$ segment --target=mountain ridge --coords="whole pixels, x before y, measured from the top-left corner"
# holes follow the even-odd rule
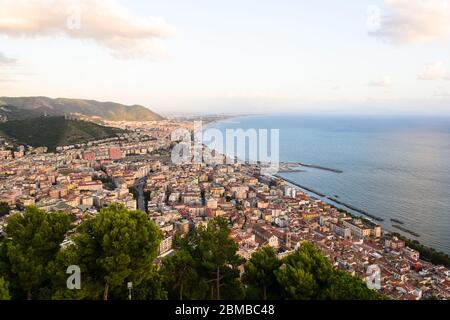
[[[75,115],[81,115],[87,117],[97,117],[105,120],[116,121],[157,121],[165,119],[162,116],[141,105],[126,105],[114,102],[105,102],[89,99],[51,98],[43,96],[36,96],[32,97],[0,97],[0,106],[13,106],[23,110],[34,110],[39,109],[44,112],[52,109],[52,115],[64,115],[68,114]]]

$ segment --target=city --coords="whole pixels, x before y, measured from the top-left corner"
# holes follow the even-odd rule
[[[128,129],[127,133],[119,137],[89,142],[85,144],[59,147],[56,153],[47,153],[45,148],[22,147],[14,152],[3,149],[0,170],[0,202],[5,202],[12,208],[11,212],[0,219],[0,235],[9,217],[29,206],[35,206],[42,210],[68,213],[75,217],[74,225],[97,214],[100,209],[111,204],[123,204],[127,209],[144,211],[159,227],[164,234],[159,249],[159,260],[173,253],[172,245],[174,238],[206,224],[213,218],[222,217],[229,221],[230,237],[238,246],[238,254],[247,261],[253,253],[266,246],[274,247],[280,260],[294,251],[302,241],[312,242],[330,260],[335,268],[343,270],[365,281],[371,276],[369,269],[374,265],[379,267],[380,285],[379,292],[393,299],[414,300],[431,298],[446,299],[450,298],[450,270],[442,266],[432,264],[421,259],[419,252],[405,245],[405,241],[384,230],[370,218],[357,217],[317,199],[288,182],[269,174],[261,174],[262,166],[244,163],[209,165],[202,163],[181,165],[171,163],[171,132],[180,128],[193,130],[192,122],[175,120],[164,120],[156,122],[115,122],[115,126]],[[70,244],[69,238],[61,245],[66,246]]]

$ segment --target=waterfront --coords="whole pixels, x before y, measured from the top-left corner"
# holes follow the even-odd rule
[[[326,196],[336,198],[343,202],[385,220],[381,223],[384,229],[397,232],[450,254],[450,165],[448,160],[450,156],[450,120],[446,118],[384,118],[292,116],[257,116],[235,119],[231,122],[215,123],[214,127],[221,129],[280,128],[280,161],[306,163],[342,171],[341,173],[313,168],[301,167],[303,172],[279,173],[284,177]],[[420,235],[418,238],[393,227],[390,219],[398,219],[404,222],[404,227]]]

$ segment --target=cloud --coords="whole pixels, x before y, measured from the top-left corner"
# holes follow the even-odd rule
[[[417,76],[421,80],[450,80],[450,73],[447,64],[441,61],[437,61],[437,62],[430,63],[425,65],[425,69]]]
[[[0,65],[11,64],[16,62],[16,59],[11,58],[5,55],[4,53],[0,52]]]
[[[446,98],[450,97],[450,91],[447,90],[447,89],[440,87],[435,89],[434,96],[442,98]]]
[[[388,76],[384,76],[383,78],[374,80],[369,83],[370,86],[375,87],[389,88],[392,84],[392,81],[390,77]]]
[[[369,34],[387,39],[393,42],[402,44],[417,43],[428,43],[438,41],[445,41],[450,39],[450,7],[447,0],[384,0],[387,13],[381,16],[379,26],[376,30],[371,30]]]
[[[0,33],[12,37],[65,36],[77,39],[90,40],[107,49],[114,55],[121,58],[132,58],[144,56],[159,57],[166,52],[160,40],[174,34],[174,29],[161,18],[156,17],[142,18],[114,0],[0,0]]]

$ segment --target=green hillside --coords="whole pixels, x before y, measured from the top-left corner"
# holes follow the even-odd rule
[[[125,131],[115,128],[101,126],[93,123],[84,121],[67,119],[59,116],[57,117],[42,117],[31,119],[9,121],[0,124],[0,134],[19,144],[23,144],[30,145],[34,147],[47,146],[50,151],[54,151],[57,146],[61,146],[75,144],[117,136],[116,135]]]
[[[44,109],[60,115],[69,114],[75,115],[76,114],[89,117],[99,117],[106,120],[119,121],[149,121],[162,120],[162,117],[144,106],[136,105],[129,106],[112,102],[101,102],[93,100],[73,99],[69,99],[63,98],[53,99],[46,97],[0,97],[0,106],[5,105],[17,106],[19,109],[28,110]]]
[[[21,109],[15,106],[7,105],[0,105],[0,118],[1,118],[7,121],[20,120],[30,119],[35,118],[46,115],[49,116],[64,116],[64,113],[59,112],[55,110],[45,107],[41,107],[34,109],[27,110]]]

